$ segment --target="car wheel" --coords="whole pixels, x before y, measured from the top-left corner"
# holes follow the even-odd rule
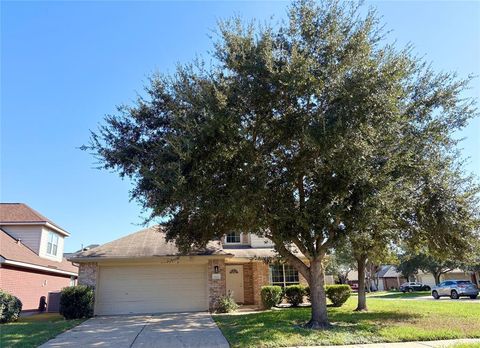
[[[433,298],[438,300],[440,297],[441,296],[439,296],[437,291],[433,291],[432,294]]]
[[[412,287],[411,289],[410,287],[408,290],[409,293],[412,293],[413,291]]]
[[[471,295],[470,298],[472,299],[476,299],[478,295]]]
[[[459,299],[459,296],[456,290],[452,290],[451,293],[451,299]]]
[[[426,291],[430,291],[432,289],[428,286],[425,286],[424,290]]]

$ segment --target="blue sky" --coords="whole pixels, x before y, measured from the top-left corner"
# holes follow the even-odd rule
[[[238,14],[247,19],[256,18],[262,20],[285,17],[287,2],[48,2],[1,1],[1,82],[0,201],[5,202],[25,202],[71,232],[72,236],[66,241],[66,251],[72,251],[91,243],[103,243],[140,229],[143,221],[140,207],[129,199],[130,182],[121,180],[116,174],[95,169],[94,158],[77,148],[88,141],[89,129],[95,129],[106,113],[114,113],[116,105],[131,102],[141,90],[148,75],[156,71],[171,73],[177,63],[188,62],[198,55],[206,56],[211,47],[209,36],[218,19]],[[480,75],[480,2],[390,1],[366,3],[376,6],[388,28],[393,30],[389,37],[402,46],[409,42],[413,43],[417,53],[425,56],[437,70],[457,71],[461,77],[470,74]],[[476,119],[461,135],[468,138],[462,144],[464,156],[470,157],[467,169],[480,177],[480,120]],[[467,96],[480,97],[480,82],[477,78]]]

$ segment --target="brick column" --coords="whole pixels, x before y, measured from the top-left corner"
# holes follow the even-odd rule
[[[208,290],[209,306],[210,312],[215,310],[216,303],[219,298],[226,295],[226,272],[225,261],[222,259],[218,260],[209,260],[207,268],[208,286]],[[218,273],[220,279],[213,279],[214,275],[214,269],[216,265],[219,268]]]
[[[97,263],[80,263],[79,269],[78,280],[78,284],[81,285],[85,285],[95,287],[96,285]]]
[[[262,305],[261,300],[261,287],[269,284],[269,266],[265,263],[261,261],[259,262],[252,262],[253,278],[253,290],[254,304],[260,306]]]

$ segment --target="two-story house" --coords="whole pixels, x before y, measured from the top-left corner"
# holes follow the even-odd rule
[[[78,267],[74,265],[63,257],[64,239],[69,236],[68,232],[25,204],[21,203],[0,203],[0,289],[8,292],[18,297],[23,303],[23,310],[38,310],[42,296],[47,298],[49,292],[58,291],[65,287],[75,284],[78,273]]]
[[[95,313],[100,315],[105,314],[155,313],[164,312],[212,310],[218,298],[230,292],[238,303],[253,305],[261,305],[260,290],[262,286],[270,284],[284,286],[305,281],[293,267],[286,264],[275,262],[276,253],[270,240],[252,234],[233,232],[219,240],[211,241],[203,250],[196,250],[187,255],[180,254],[174,243],[166,242],[164,233],[159,226],[154,226],[78,254],[70,259],[79,264],[79,283],[94,286],[96,294]]]

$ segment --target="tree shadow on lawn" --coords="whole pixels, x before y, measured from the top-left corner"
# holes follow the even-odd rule
[[[371,342],[379,342],[383,340],[379,331],[383,327],[400,322],[414,321],[422,315],[390,311],[374,312],[355,312],[335,310],[329,311],[329,318],[332,324],[331,328],[323,330],[310,330],[302,327],[308,320],[310,316],[310,309],[301,309],[292,309],[276,310],[267,312],[230,316],[217,316],[220,327],[233,347],[267,346],[276,345],[282,346],[307,345],[332,344],[351,344]]]
[[[310,319],[310,308],[289,308],[285,309],[265,312],[231,316],[229,315],[218,315],[220,325],[226,327],[235,327],[240,330],[244,328],[258,328],[262,329],[277,328],[287,329],[286,328],[298,329]],[[332,330],[342,330],[346,328],[351,331],[352,323],[359,327],[376,327],[387,324],[390,322],[397,322],[413,320],[423,317],[419,314],[391,311],[365,312],[344,311],[333,309],[328,312],[330,322],[333,323]],[[315,330],[301,329],[308,332]]]

